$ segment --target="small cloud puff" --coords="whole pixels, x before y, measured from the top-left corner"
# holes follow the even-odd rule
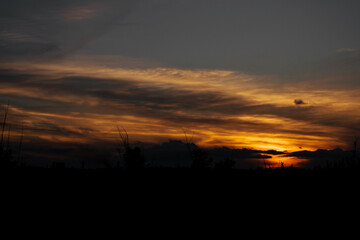
[[[307,104],[301,99],[295,99],[294,101],[295,105],[302,105]]]

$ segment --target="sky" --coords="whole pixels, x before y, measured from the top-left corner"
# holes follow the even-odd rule
[[[125,127],[133,142],[161,144],[170,140],[184,140],[184,132],[192,136],[195,144],[204,148],[250,149],[262,155],[271,150],[289,154],[282,160],[296,164],[305,160],[290,154],[301,151],[316,152],[318,148],[330,151],[340,148],[346,150],[351,149],[354,137],[360,135],[360,16],[358,12],[360,2],[355,0],[205,0],[121,0],[68,0],[56,1],[34,0],[1,0],[0,19],[0,105],[10,104],[9,121],[12,126],[12,138],[16,143],[23,125],[25,134],[24,140],[34,158],[50,156],[57,157],[80,144],[113,147],[111,143],[118,140],[117,126]],[[280,161],[274,154],[273,161]]]

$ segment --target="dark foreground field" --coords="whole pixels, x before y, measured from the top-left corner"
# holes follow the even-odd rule
[[[196,170],[187,168],[181,169],[140,169],[136,170],[114,169],[80,169],[18,168],[14,169],[1,170],[1,180],[3,200],[27,209],[48,209],[50,214],[63,208],[73,209],[71,213],[83,211],[91,216],[95,210],[102,213],[117,213],[116,217],[124,219],[124,212],[139,216],[150,211],[152,215],[146,215],[153,221],[158,215],[160,210],[173,218],[185,214],[185,218],[191,218],[195,214],[202,213],[202,216],[212,216],[215,212],[227,215],[232,214],[235,219],[248,220],[244,212],[251,212],[251,218],[255,221],[261,221],[259,213],[265,214],[270,211],[269,218],[275,218],[279,211],[285,212],[293,218],[297,218],[303,214],[308,218],[313,216],[300,209],[314,208],[316,212],[323,211],[331,215],[335,207],[350,213],[358,207],[359,177],[359,169],[315,169],[311,170],[297,169],[216,170],[212,169]]]
[[[127,169],[88,169],[66,168],[62,169],[52,168],[17,168],[13,169],[1,169],[2,175],[9,182],[22,182],[25,184],[32,181],[38,182],[41,184],[46,184],[52,181],[59,182],[82,182],[86,185],[90,183],[97,184],[101,184],[113,186],[126,187],[132,184],[137,184],[138,186],[165,185],[177,184],[194,185],[199,184],[205,186],[221,186],[226,187],[231,186],[244,187],[253,184],[266,188],[279,188],[295,184],[318,184],[329,187],[341,184],[350,185],[356,184],[360,177],[360,172],[358,168],[350,169],[302,169],[298,168],[258,169],[228,169],[224,170],[208,169],[197,170],[189,168],[153,168],[135,169],[131,170]]]

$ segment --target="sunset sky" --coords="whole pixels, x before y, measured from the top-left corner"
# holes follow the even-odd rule
[[[102,144],[117,141],[117,125],[126,128],[133,142],[153,143],[160,144],[169,140],[184,140],[184,131],[194,136],[194,143],[203,148],[223,147],[264,151],[273,150],[281,152],[314,151],[318,149],[351,149],[354,136],[360,136],[360,0],[137,0],[65,0],[59,1],[37,0],[1,0],[0,17],[0,106],[10,103],[9,120],[12,126],[12,138],[15,143],[20,135],[20,128],[24,126],[24,143],[35,148],[69,149],[73,144]],[[286,156],[293,162],[302,161]]]

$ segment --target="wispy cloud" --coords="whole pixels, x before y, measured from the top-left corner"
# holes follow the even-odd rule
[[[28,40],[32,40],[32,37],[28,35],[14,32],[10,32],[10,31],[5,30],[0,32],[0,39],[3,40],[12,40],[19,41]]]
[[[76,6],[78,7],[73,7],[61,13],[61,16],[64,21],[69,21],[69,22],[86,20],[87,19],[92,18],[97,15],[100,10],[100,6]]]
[[[359,48],[341,48],[336,51],[340,53],[350,52],[354,52],[359,51]]]

